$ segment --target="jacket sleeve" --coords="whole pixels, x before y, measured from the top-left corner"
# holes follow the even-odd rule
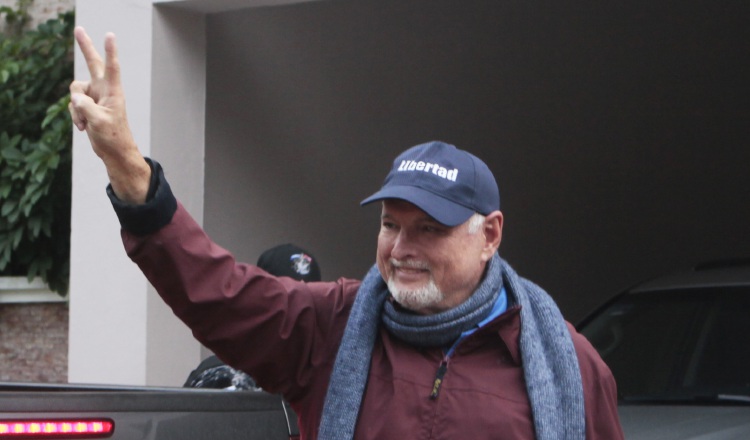
[[[133,234],[141,236],[157,231],[168,223],[172,218],[177,208],[177,202],[165,177],[161,164],[146,157],[147,162],[151,168],[151,176],[145,204],[136,205],[127,204],[117,198],[111,185],[107,185],[107,194],[123,229]]]
[[[303,393],[312,382],[327,375],[338,346],[359,281],[342,279],[335,282],[307,283],[284,277],[275,277],[255,266],[237,262],[232,254],[212,241],[172,194],[159,166],[151,161],[155,175],[153,196],[143,205],[127,206],[112,200],[122,226],[122,238],[128,256],[135,262],[171,309],[192,331],[196,338],[230,366],[248,372],[266,391],[283,393],[290,400]]]
[[[608,367],[601,358],[596,350],[585,337],[577,332],[572,325],[568,324],[576,350],[584,388],[584,401],[586,416],[586,440],[623,440],[624,436],[617,411],[617,391],[614,377]]]

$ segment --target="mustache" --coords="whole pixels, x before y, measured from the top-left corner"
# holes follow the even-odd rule
[[[394,258],[390,258],[389,263],[393,266],[397,268],[402,268],[417,269],[428,270],[430,269],[429,265],[425,262],[416,260],[398,260]]]

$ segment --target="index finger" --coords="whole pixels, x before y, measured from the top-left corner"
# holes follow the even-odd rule
[[[102,75],[103,64],[102,59],[96,50],[92,41],[82,26],[77,26],[74,30],[74,35],[83,54],[87,64],[92,79],[101,77]]]

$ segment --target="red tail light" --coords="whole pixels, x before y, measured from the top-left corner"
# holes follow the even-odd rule
[[[111,437],[114,432],[114,421],[107,419],[36,419],[26,420],[0,421],[0,439],[10,438],[27,439],[61,439],[65,438],[88,439],[94,439]]]

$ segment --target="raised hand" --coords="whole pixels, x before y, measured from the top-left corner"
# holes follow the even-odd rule
[[[114,191],[118,198],[129,203],[137,204],[145,201],[150,179],[151,170],[138,149],[128,124],[124,94],[121,86],[120,71],[114,34],[108,33],[105,37],[105,46],[106,60],[102,60],[90,38],[82,27],[75,27],[74,35],[87,63],[91,81],[73,81],[70,86],[71,100],[69,109],[74,125],[81,131],[86,131],[94,151],[104,162]]]

